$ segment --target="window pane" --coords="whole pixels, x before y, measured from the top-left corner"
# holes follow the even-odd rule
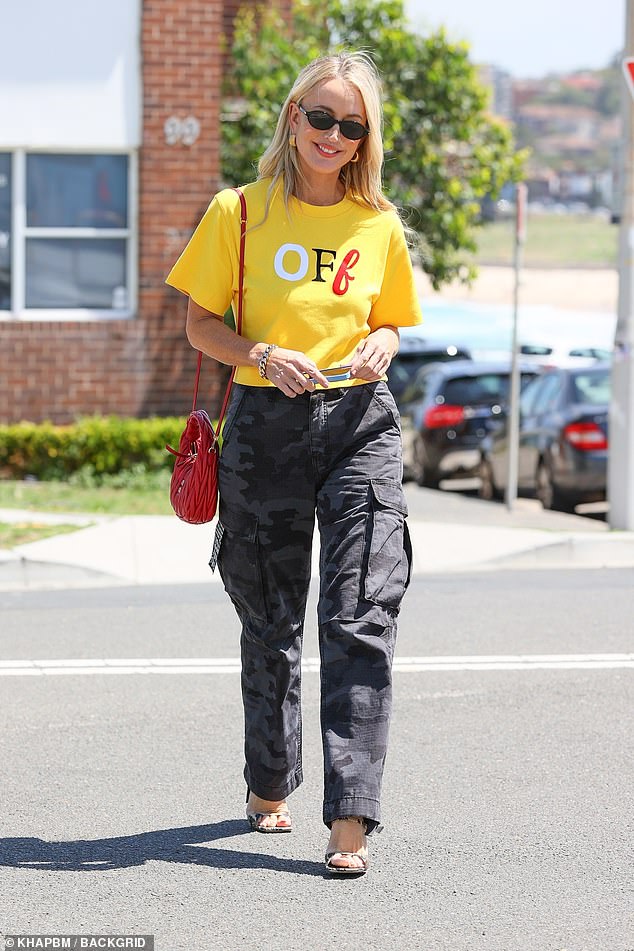
[[[10,240],[11,234],[11,155],[0,152],[0,310],[9,310],[11,306],[11,244]]]
[[[31,154],[27,156],[27,227],[80,227],[127,228],[127,156]]]
[[[26,308],[72,308],[79,307],[109,309],[119,309],[127,307],[126,274],[126,239],[27,239],[26,248]]]

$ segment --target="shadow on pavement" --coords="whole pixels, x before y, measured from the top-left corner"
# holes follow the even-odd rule
[[[140,866],[149,861],[171,862],[227,869],[245,869],[260,868],[296,874],[324,875],[323,863],[297,860],[252,852],[209,848],[197,844],[250,833],[244,820],[235,819],[206,825],[161,830],[133,835],[91,840],[59,841],[46,841],[38,838],[20,837],[0,839],[0,866],[41,871],[77,871],[98,872]]]

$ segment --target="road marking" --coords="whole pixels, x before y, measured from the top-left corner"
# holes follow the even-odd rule
[[[87,658],[82,659],[14,660],[0,661],[0,676],[81,675],[114,674],[224,674],[241,672],[239,658]],[[472,671],[571,670],[634,668],[634,653],[607,654],[521,655],[398,657],[394,660],[394,673]],[[302,670],[309,673],[319,671],[319,658],[303,659]]]

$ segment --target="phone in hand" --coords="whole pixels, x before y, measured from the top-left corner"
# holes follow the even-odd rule
[[[333,382],[350,379],[350,372],[353,365],[348,365],[344,366],[340,366],[320,370],[320,372],[327,378],[329,382]]]

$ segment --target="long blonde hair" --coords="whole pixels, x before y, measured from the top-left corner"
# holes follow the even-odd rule
[[[258,179],[271,178],[266,210],[274,192],[283,183],[285,204],[288,209],[290,196],[297,194],[303,176],[297,160],[297,150],[290,145],[289,107],[291,103],[299,103],[318,85],[331,79],[338,78],[355,87],[363,99],[370,131],[357,150],[358,161],[346,164],[339,174],[349,198],[378,211],[394,210],[394,206],[383,193],[381,176],[383,161],[381,83],[376,67],[369,56],[363,52],[346,51],[318,58],[302,69],[281,109],[273,139],[258,163]]]

